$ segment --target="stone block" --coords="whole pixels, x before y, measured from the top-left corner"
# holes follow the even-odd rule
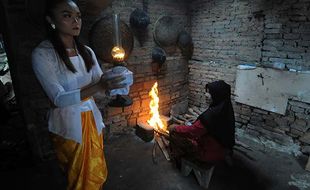
[[[302,146],[301,151],[302,152],[305,154],[310,154],[310,145],[304,145],[306,146]]]
[[[292,106],[291,109],[293,112],[298,113],[304,113],[305,109],[303,108],[298,107],[294,106]]]
[[[299,137],[303,136],[304,134],[305,133],[297,128],[291,128],[290,133],[291,133],[298,136]]]
[[[279,118],[275,118],[274,121],[280,126],[284,126],[288,125],[288,121],[283,117],[277,117]]]
[[[294,22],[294,21],[299,22],[303,21],[307,21],[307,16],[303,15],[292,15],[290,18],[290,20]]]
[[[294,123],[290,126],[293,130],[294,129],[304,132],[308,132],[306,131],[310,128],[307,126],[302,126],[295,123]]]
[[[260,133],[257,131],[256,130],[246,129],[246,133],[251,136],[256,137],[260,136]]]
[[[307,121],[302,119],[296,119],[294,123],[295,124],[299,126],[301,126],[305,127],[307,125]]]
[[[304,40],[310,40],[310,36],[309,33],[307,34],[301,34],[301,39]]]
[[[263,40],[263,45],[266,46],[278,47],[283,46],[284,43],[282,39],[267,39]]]
[[[242,109],[241,107],[241,114],[246,115],[250,115],[252,111],[251,110],[251,109],[243,107]]]
[[[289,101],[289,105],[291,105],[296,107],[305,108],[309,108],[310,105],[306,103],[298,101]]]
[[[302,47],[310,47],[310,41],[308,40],[309,41],[303,40],[299,42],[298,45]]]
[[[310,145],[310,132],[306,133],[301,137],[300,138],[299,140],[302,142]]]
[[[273,46],[265,45],[263,45],[262,50],[265,51],[277,51],[277,48]]]
[[[287,52],[287,56],[288,58],[297,59],[301,59],[302,58],[302,54],[298,53],[295,53]]]
[[[122,113],[123,112],[123,108],[114,107],[110,107],[108,108],[107,109],[107,117],[109,117],[117,115]]]
[[[255,108],[254,107],[253,112],[266,115],[267,113],[268,115],[268,111],[267,111],[260,109]]]
[[[287,54],[286,52],[272,51],[262,51],[262,56],[265,57],[275,57],[282,58],[286,58]]]
[[[284,34],[283,37],[284,39],[291,40],[296,40],[300,38],[300,34],[296,33],[291,33],[289,34]]]
[[[296,63],[296,59],[293,59],[279,58],[272,57],[268,59],[272,62],[278,62],[288,64],[295,64]]]
[[[309,120],[310,120],[310,114],[300,113],[295,113],[295,116],[300,119]]]
[[[269,34],[274,34],[281,33],[281,29],[266,29],[265,28],[264,33]]]
[[[251,119],[250,118],[249,116],[241,115],[240,114],[241,119],[245,122],[247,122]]]
[[[305,51],[305,49],[301,47],[296,47],[288,45],[283,45],[285,46],[278,47],[277,50],[287,52],[295,52],[304,53]],[[310,38],[309,39],[310,41]]]
[[[281,29],[282,28],[282,24],[280,23],[268,23],[270,24],[266,24],[265,27],[268,29]]]

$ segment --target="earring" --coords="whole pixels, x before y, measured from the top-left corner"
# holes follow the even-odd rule
[[[54,30],[56,28],[55,24],[51,24],[51,26]]]

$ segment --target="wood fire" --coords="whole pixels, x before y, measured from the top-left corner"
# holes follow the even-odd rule
[[[150,102],[150,110],[151,118],[147,121],[149,125],[153,127],[155,131],[162,131],[166,133],[168,133],[167,127],[162,120],[159,113],[159,102],[158,91],[158,87],[157,89],[158,84],[156,81],[152,88],[150,92],[149,91],[149,96],[152,98]]]

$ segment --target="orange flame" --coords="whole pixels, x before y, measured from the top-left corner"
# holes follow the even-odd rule
[[[113,47],[113,48],[111,52],[113,59],[117,61],[122,61],[124,60],[125,52],[125,51],[122,47],[117,46]]]
[[[151,118],[147,121],[149,125],[153,127],[153,128],[157,130],[161,130],[166,131],[166,127],[160,117],[158,109],[159,109],[159,101],[158,92],[157,85],[158,87],[157,81],[153,86],[150,92],[149,91],[149,96],[151,96],[150,106],[150,110]]]

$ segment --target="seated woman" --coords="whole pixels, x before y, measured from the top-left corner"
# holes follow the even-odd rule
[[[194,160],[211,163],[223,160],[225,159],[225,155],[227,151],[231,151],[235,143],[235,139],[234,135],[235,131],[235,121],[233,108],[231,102],[231,86],[221,80],[219,81],[212,82],[206,85],[206,90],[211,96],[212,101],[208,109],[200,115],[196,121],[190,126],[183,125],[174,127],[169,129],[170,133],[170,144],[171,156],[176,162],[178,166],[182,157],[185,157],[189,159]]]

